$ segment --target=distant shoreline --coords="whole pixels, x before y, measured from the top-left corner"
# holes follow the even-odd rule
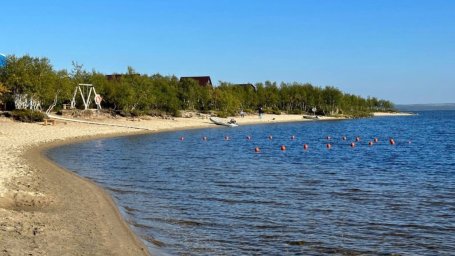
[[[455,103],[441,103],[439,104],[397,104],[396,107],[399,111],[411,112],[416,111],[454,111],[455,109]]]
[[[374,112],[373,115],[375,117],[392,116],[412,116],[416,115],[415,113],[405,112]]]

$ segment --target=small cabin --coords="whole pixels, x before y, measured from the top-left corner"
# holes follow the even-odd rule
[[[195,80],[200,86],[207,87],[212,87],[213,85],[210,76],[195,76],[191,77],[182,77],[181,76],[180,81],[184,80],[189,79]]]

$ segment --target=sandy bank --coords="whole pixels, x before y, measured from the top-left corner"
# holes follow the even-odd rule
[[[400,112],[375,112],[372,114],[376,117],[391,116],[411,116],[415,115],[414,113]]]
[[[93,135],[102,135],[131,132],[126,130],[75,124],[58,124],[54,126],[44,126],[40,124],[17,123],[7,119],[0,119],[0,144],[2,151],[0,159],[0,255],[147,255],[146,248],[136,237],[122,219],[115,205],[107,194],[97,186],[90,182],[59,168],[40,154],[46,143],[62,141],[66,139],[79,139]]]
[[[5,118],[0,118],[0,255],[119,255],[147,255],[145,247],[136,237],[123,220],[109,195],[105,191],[89,181],[60,168],[43,156],[42,151],[50,147],[82,140],[133,134],[137,134],[140,130],[127,128],[58,121],[56,125],[44,126],[40,123],[31,124],[15,122]],[[94,121],[143,128],[153,132],[193,128],[217,127],[206,118],[193,117],[191,118],[177,118],[170,120],[151,118],[147,120],[134,121],[123,118],[114,119],[106,118]],[[304,121],[301,115],[266,115],[261,119],[254,115],[236,119],[241,124]]]

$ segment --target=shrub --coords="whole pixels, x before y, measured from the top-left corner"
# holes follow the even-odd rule
[[[229,116],[227,112],[223,111],[218,111],[220,112],[217,112],[216,116],[222,118],[227,118]]]
[[[303,114],[303,111],[299,109],[296,109],[289,111],[288,114],[294,114],[298,115]]]
[[[373,113],[372,112],[362,111],[352,111],[348,113],[352,118],[363,118],[372,117],[373,115]]]
[[[132,110],[130,111],[130,115],[133,117],[138,117],[143,115],[143,112],[137,109]]]
[[[279,108],[275,107],[273,107],[271,111],[271,113],[277,115],[281,115],[281,110]]]
[[[117,109],[116,114],[121,116],[124,117],[131,117],[131,113],[123,110],[118,110]]]
[[[29,123],[35,122],[39,122],[43,121],[46,116],[45,114],[39,111],[30,110],[26,109],[23,109],[19,110],[13,110],[11,113],[11,115],[15,120],[23,122],[31,122]]]
[[[182,111],[178,110],[175,110],[172,114],[171,112],[172,116],[177,117],[183,117]]]

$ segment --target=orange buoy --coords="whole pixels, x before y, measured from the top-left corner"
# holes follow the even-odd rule
[[[272,135],[269,135],[268,138],[270,140],[274,139],[273,138]]]
[[[342,140],[346,141],[347,139],[347,137],[346,136],[342,136]]]
[[[283,151],[287,150],[286,149],[286,146],[285,145],[281,145],[280,149]]]
[[[295,140],[297,138],[295,137],[297,136],[293,135],[291,136],[291,140]]]
[[[255,147],[255,152],[258,153],[260,152],[260,148],[259,147]]]
[[[332,145],[331,147],[331,144],[327,143],[329,144],[326,144],[326,148],[329,149],[331,149]]]
[[[304,150],[307,150],[308,149],[308,145],[306,144],[303,145]]]
[[[378,138],[374,138],[374,142],[377,143],[378,142]]]
[[[357,145],[353,142],[351,142],[350,146],[353,148]]]
[[[180,141],[183,141],[184,139],[183,135],[181,138],[180,136]]]
[[[393,138],[392,137],[389,141],[389,142],[391,145],[395,145],[395,142]]]
[[[369,141],[368,145],[371,146],[373,145],[373,142],[371,141]]]
[[[356,142],[359,142],[360,141],[360,137],[357,136],[356,138]]]

